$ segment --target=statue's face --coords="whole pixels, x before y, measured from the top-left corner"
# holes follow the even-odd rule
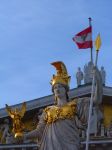
[[[55,84],[54,87],[54,93],[57,98],[61,98],[65,97],[66,93],[66,91],[65,87],[61,84]]]

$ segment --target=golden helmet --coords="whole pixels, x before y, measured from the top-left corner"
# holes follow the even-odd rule
[[[69,87],[70,81],[70,76],[68,76],[67,70],[65,64],[61,61],[57,61],[50,64],[53,65],[56,69],[57,73],[55,76],[54,74],[51,80],[51,84],[52,86],[56,84],[56,83],[60,83]]]

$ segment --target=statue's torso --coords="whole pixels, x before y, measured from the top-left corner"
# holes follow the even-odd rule
[[[56,121],[60,119],[71,119],[75,116],[76,110],[76,106],[77,106],[75,101],[71,101],[73,102],[68,102],[68,103],[60,107],[58,106],[52,106],[48,107],[44,110],[46,114],[44,120],[45,118],[45,121],[49,124]]]

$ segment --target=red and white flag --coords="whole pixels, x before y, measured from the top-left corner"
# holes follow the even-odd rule
[[[87,28],[77,34],[73,37],[73,41],[77,44],[78,48],[81,49],[92,48],[92,30],[91,26]]]

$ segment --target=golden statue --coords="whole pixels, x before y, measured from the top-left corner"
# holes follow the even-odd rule
[[[16,108],[12,110],[13,109],[9,108],[11,107],[6,104],[6,109],[9,115],[12,119],[13,123],[13,127],[12,131],[14,134],[15,138],[20,137],[23,135],[23,131],[25,127],[24,126],[21,120],[23,117],[26,111],[26,105],[25,101],[22,105],[22,106],[21,110],[17,108]]]
[[[63,62],[59,61],[56,62],[51,63],[56,69],[56,73],[52,78],[51,83],[52,87],[52,91],[54,95],[55,100],[55,104],[50,106],[47,106],[44,110],[39,120],[39,122],[36,129],[33,130],[28,133],[24,134],[24,139],[27,140],[34,138],[40,139],[40,145],[39,150],[64,150],[62,149],[71,150],[79,150],[80,148],[80,142],[79,129],[85,130],[88,118],[90,99],[90,97],[86,97],[73,99],[70,99],[68,94],[69,90],[70,77],[68,74],[66,67]],[[102,83],[101,86],[97,83],[101,83],[99,70],[97,69],[95,73],[96,77],[96,86],[99,85],[97,89],[97,96],[99,93],[99,98],[98,96],[93,100],[101,100],[102,93],[99,91],[103,91],[99,88],[102,88]],[[95,121],[97,126],[97,122],[101,120],[102,119],[96,119],[100,116],[93,120]],[[96,103],[97,102],[92,101],[94,102],[94,107],[98,107]],[[95,126],[94,132],[95,134],[96,132],[96,128]],[[94,128],[94,127],[91,123],[91,127]],[[99,75],[99,79],[98,81],[98,77]]]

